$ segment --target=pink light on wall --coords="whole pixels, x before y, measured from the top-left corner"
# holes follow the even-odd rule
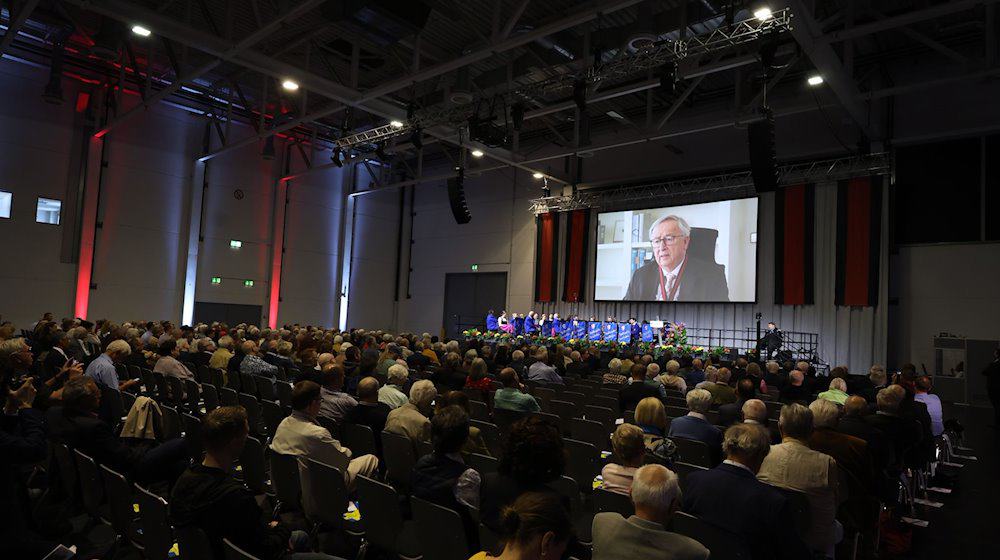
[[[277,329],[280,298],[281,275],[283,255],[284,227],[287,191],[288,183],[283,181],[275,181],[275,199],[272,239],[273,239],[268,322],[269,329]]]
[[[88,152],[87,174],[81,214],[81,224],[80,243],[78,255],[78,267],[74,308],[74,316],[86,319],[88,310],[96,232],[98,203],[102,168],[101,163],[103,147],[103,141],[98,137],[91,137]]]

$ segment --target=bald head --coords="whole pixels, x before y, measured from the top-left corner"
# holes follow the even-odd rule
[[[844,403],[843,416],[846,417],[859,417],[863,416],[868,407],[867,402],[863,397],[856,395],[848,397]]]
[[[745,402],[742,408],[742,412],[744,421],[752,420],[762,425],[766,425],[768,418],[768,412],[765,403],[759,399],[750,399]]]
[[[378,397],[379,383],[376,378],[369,376],[359,380],[357,388],[357,396],[359,401],[373,403],[378,402]]]

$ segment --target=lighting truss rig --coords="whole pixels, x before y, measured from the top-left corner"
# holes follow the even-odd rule
[[[535,215],[555,211],[567,211],[585,208],[611,209],[632,206],[636,203],[668,202],[679,199],[690,202],[694,199],[717,199],[736,196],[749,196],[755,194],[750,170],[740,172],[619,187],[587,189],[579,190],[573,195],[544,197],[532,200],[530,209]],[[779,168],[779,185],[842,180],[861,176],[890,174],[891,160],[888,153],[873,154],[791,164]]]

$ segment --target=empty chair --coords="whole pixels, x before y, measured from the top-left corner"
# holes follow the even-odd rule
[[[283,381],[277,381],[274,385],[277,398],[282,408],[287,410],[291,408],[291,402],[292,386],[290,383]]]
[[[558,396],[558,400],[572,402],[580,409],[588,403],[588,397],[583,393],[572,391],[562,391]]]
[[[685,406],[684,408],[677,406],[671,406],[667,405],[665,409],[666,416],[670,418],[676,418],[688,415],[689,410]]]
[[[571,425],[570,431],[575,439],[589,443],[595,446],[599,450],[610,450],[609,441],[609,432],[606,426],[599,422],[579,418],[575,418],[570,421]]]
[[[677,459],[686,463],[703,467],[710,468],[715,465],[712,457],[712,453],[707,444],[703,442],[674,436],[669,438],[675,443],[677,450]]]
[[[433,536],[433,538],[422,538],[420,542],[424,558],[438,560],[468,560],[470,554],[463,523],[458,513],[452,510],[416,497],[411,497],[411,505],[414,522],[419,535]]]
[[[278,426],[285,416],[283,411],[278,403],[270,400],[261,400],[260,406],[262,422],[267,435],[273,437],[276,431]]]
[[[570,515],[578,537],[583,542],[588,544],[591,540],[591,530],[593,515],[583,507],[583,502],[578,485],[574,479],[568,476],[564,475],[549,483],[548,486],[552,488],[561,495],[567,498],[570,508]]]
[[[253,376],[255,380],[257,394],[261,399],[265,400],[276,401],[276,395],[273,382],[270,378],[262,376]]]
[[[553,414],[542,412],[537,412],[530,415],[543,419],[561,431],[565,431],[564,422],[560,416]]]
[[[219,388],[219,401],[222,406],[237,406],[240,404],[238,394],[234,389],[227,387]]]
[[[345,484],[343,471],[333,466],[299,456],[298,461],[299,475],[302,487],[302,500],[303,510],[307,518],[321,531],[329,531],[346,527],[344,517],[348,504],[348,492]]]
[[[225,386],[237,392],[243,390],[242,387],[241,378],[238,372],[227,372],[225,376],[226,385]]]
[[[599,450],[592,444],[577,440],[568,438],[563,441],[569,456],[567,463],[566,474],[577,482],[580,491],[587,494],[592,492],[594,479],[600,471],[600,457]]]
[[[169,390],[169,402],[177,406],[179,406],[184,403],[185,393],[185,389],[183,380],[177,377],[169,376],[164,376]]]
[[[133,488],[122,474],[102,465],[100,469],[108,500],[108,512],[112,527],[121,539],[126,539],[141,550],[141,536],[138,531],[138,517],[134,511]]]
[[[201,395],[204,402],[204,411],[206,414],[219,407],[219,396],[217,387],[211,384],[204,384],[200,387],[201,391]]]
[[[607,408],[613,411],[616,417],[620,412],[620,403],[618,398],[604,395],[596,395],[591,398],[590,404],[595,406]]]
[[[799,490],[776,486],[777,489],[784,494],[787,500],[789,510],[798,534],[801,536],[806,533],[811,525],[811,512],[809,499],[806,493]]]
[[[60,443],[52,443],[51,448],[56,461],[58,478],[63,492],[69,503],[72,510],[76,510],[78,502],[79,494],[78,474],[74,456],[72,451],[67,445]]]
[[[123,397],[118,389],[108,387],[103,385],[99,385],[101,393],[101,406],[107,413],[108,418],[112,419],[116,422],[126,415],[127,411],[124,406]]]
[[[404,520],[401,512],[398,493],[390,486],[361,475],[356,478],[357,493],[361,507],[361,514],[365,524],[366,538],[369,544],[384,552],[393,553],[405,559],[414,559],[420,557],[420,548],[413,522]]]
[[[395,433],[383,431],[381,435],[383,454],[386,467],[386,478],[400,493],[409,494],[411,472],[416,461],[413,444],[409,438]]]
[[[152,398],[156,396],[156,388],[155,379],[152,374],[152,371],[148,369],[140,369],[140,377],[142,381],[144,395]]]
[[[465,457],[466,464],[484,476],[487,474],[497,472],[499,463],[497,458],[476,453],[471,453]]]
[[[111,524],[109,512],[104,503],[105,496],[104,485],[97,464],[90,456],[76,450],[74,456],[77,468],[81,492],[81,496],[85,511],[93,519],[107,524]]]
[[[613,409],[601,406],[591,405],[584,406],[584,415],[586,419],[598,422],[602,424],[607,428],[613,427],[618,417],[618,413]]]
[[[161,373],[153,371],[152,376],[155,386],[155,392],[153,396],[161,403],[165,403],[170,401],[169,388],[165,376]]]
[[[240,387],[239,391],[245,393],[257,396],[257,389],[254,375],[247,373],[240,372],[238,374],[240,381]]]
[[[487,399],[482,390],[474,388],[469,387],[465,387],[461,390],[468,397],[470,402],[474,401],[477,402],[486,403]]]
[[[538,402],[543,412],[551,412],[549,405],[552,399],[556,398],[556,389],[545,387],[537,387],[533,390],[533,394]]]
[[[185,412],[180,418],[184,434],[184,438],[188,446],[191,457],[197,461],[200,461],[204,451],[201,433],[201,422],[200,418]]]
[[[170,524],[168,518],[168,504],[166,500],[150,492],[136,484],[135,486],[140,512],[140,525],[142,532],[144,555],[147,560],[167,560],[169,551],[173,544],[173,538]]]
[[[261,441],[252,436],[248,436],[240,456],[239,461],[241,467],[244,483],[254,494],[259,495],[266,494],[267,490],[265,466],[265,451]]]
[[[528,415],[528,413],[506,409],[494,408],[493,415],[494,423],[499,427],[502,432],[506,433],[512,424]]]
[[[686,489],[686,478],[689,473],[709,469],[706,467],[679,461],[678,461],[673,464],[672,469],[677,475],[679,480],[679,485],[682,491]]]
[[[200,412],[200,395],[201,391],[198,383],[190,379],[184,379],[184,389],[186,397],[185,402],[188,410],[196,414]]]
[[[281,511],[298,511],[302,510],[301,499],[301,489],[297,457],[276,452],[272,449],[269,453],[269,459],[271,486],[280,505]]]
[[[162,431],[161,436],[164,441],[176,438],[181,437],[181,420],[176,408],[161,404],[160,408],[162,415]]]
[[[687,536],[699,542],[711,551],[712,557],[717,558],[735,559],[739,560],[752,558],[748,546],[740,537],[724,529],[705,522],[692,515],[682,512],[677,512],[672,516],[671,527],[674,532]]]
[[[136,396],[132,393],[128,391],[121,391],[120,394],[122,400],[124,416],[127,416],[128,412],[130,411],[136,400]]]
[[[484,421],[488,422],[490,420],[488,407],[485,402],[470,400],[469,404],[470,406],[470,418],[476,420]]]
[[[198,365],[194,372],[198,383],[203,384],[209,384],[213,382],[212,374],[212,370],[206,365]]]
[[[479,428],[482,437],[491,454],[495,457],[499,457],[502,453],[503,441],[499,428],[494,424],[488,422],[472,419],[469,424]]]
[[[218,389],[220,389],[226,386],[226,376],[225,372],[221,369],[215,368],[210,368],[210,375],[211,379],[210,383]]]
[[[552,399],[549,404],[551,413],[555,414],[562,419],[564,427],[564,435],[571,434],[571,425],[570,420],[578,417],[582,417],[582,409],[577,407],[577,405],[571,402],[558,399]]]
[[[251,434],[259,436],[264,434],[263,426],[261,418],[261,410],[257,398],[252,395],[245,393],[238,393],[239,404],[246,410],[249,429]]]
[[[594,491],[592,498],[595,513],[606,512],[616,512],[627,518],[634,513],[634,507],[629,496],[627,495],[599,488]]]
[[[368,426],[348,423],[344,423],[341,427],[341,434],[340,440],[342,445],[350,449],[353,457],[358,457],[365,454],[380,455],[372,429]]]
[[[182,558],[195,559],[212,559],[214,556],[214,552],[207,534],[200,527],[190,525],[176,528],[175,533],[179,551],[181,552]]]

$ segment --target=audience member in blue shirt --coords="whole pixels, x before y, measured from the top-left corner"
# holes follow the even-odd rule
[[[940,399],[937,395],[928,393],[932,387],[932,383],[929,376],[922,376],[916,379],[915,388],[915,400],[926,405],[931,421],[932,434],[936,437],[940,436],[944,431],[943,416],[942,407]]]
[[[713,397],[711,393],[703,389],[694,389],[687,394],[686,399],[690,412],[685,416],[673,419],[670,424],[668,436],[684,438],[703,442],[707,445],[712,457],[713,463],[717,464],[721,458],[722,431],[708,422],[706,415],[710,408]]]
[[[550,384],[563,384],[563,380],[559,375],[554,367],[548,365],[548,352],[543,348],[538,350],[536,357],[536,361],[528,369],[526,376],[526,380]]]
[[[104,353],[89,364],[85,371],[85,376],[93,378],[97,385],[119,390],[123,390],[138,383],[139,379],[133,379],[120,382],[116,369],[115,364],[122,363],[131,352],[131,348],[125,340],[117,340],[110,343]]]

